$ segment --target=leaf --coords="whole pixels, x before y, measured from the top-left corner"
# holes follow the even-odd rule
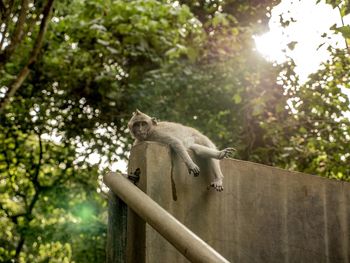
[[[260,115],[263,111],[263,106],[260,104],[255,105],[253,106],[253,110],[252,115],[255,116]]]
[[[289,45],[287,45],[290,50],[294,50],[295,47],[298,42],[297,41],[293,41],[289,43],[287,44]]]
[[[109,46],[109,42],[107,41],[105,41],[101,39],[97,39],[97,43],[98,43],[104,46]]]
[[[188,57],[192,63],[195,62],[198,56],[198,50],[193,48],[188,48],[188,52],[187,53]]]
[[[307,133],[307,131],[305,127],[300,127],[299,130],[299,132],[303,134],[306,133]]]
[[[350,26],[344,26],[335,28],[332,29],[336,31],[336,32],[340,32],[343,36],[345,38],[350,38]]]
[[[178,44],[176,44],[176,47],[170,49],[164,54],[170,58],[176,58],[183,54],[186,54],[188,49],[184,45]]]
[[[90,26],[90,29],[95,29],[99,31],[107,31],[107,29],[102,25],[96,24],[94,24]]]
[[[233,100],[235,104],[240,104],[242,100],[241,96],[238,94],[236,94],[233,96]]]
[[[108,50],[113,54],[119,54],[119,51],[113,48],[108,46],[107,48],[106,46],[107,50]]]
[[[225,14],[219,13],[217,14],[216,14],[212,21],[213,25],[216,26],[220,25],[227,26],[229,23]]]

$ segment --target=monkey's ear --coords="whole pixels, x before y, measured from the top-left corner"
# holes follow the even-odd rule
[[[133,113],[133,116],[140,115],[141,114],[141,110],[140,112],[137,108]]]
[[[152,117],[152,123],[153,125],[157,125],[157,119],[154,117]]]

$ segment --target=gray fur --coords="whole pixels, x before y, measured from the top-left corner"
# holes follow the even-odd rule
[[[134,145],[135,145],[143,141],[155,141],[169,145],[182,159],[188,168],[190,175],[192,172],[194,176],[199,176],[200,169],[192,160],[187,151],[189,149],[193,150],[195,154],[202,158],[207,159],[210,164],[210,171],[214,178],[210,185],[218,191],[223,191],[223,175],[220,168],[219,160],[224,158],[234,151],[234,148],[229,148],[219,151],[211,140],[194,128],[188,127],[178,123],[170,122],[158,122],[153,118],[137,110],[133,115],[128,124],[130,132],[135,140]]]

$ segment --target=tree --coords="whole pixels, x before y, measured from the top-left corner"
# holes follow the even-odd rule
[[[104,255],[103,237],[106,230],[105,223],[105,203],[97,192],[98,167],[84,163],[84,167],[76,158],[76,150],[68,144],[58,145],[47,140],[41,130],[37,129],[31,133],[25,133],[9,119],[1,125],[0,146],[0,178],[1,182],[0,221],[2,232],[0,236],[0,261],[10,263],[12,258],[17,262],[45,262],[49,259],[55,262],[69,262],[73,260],[84,262],[81,258],[89,262]],[[82,248],[81,242],[85,242]]]
[[[349,158],[348,150],[349,145],[350,125],[349,117],[345,114],[350,111],[349,98],[343,91],[350,88],[349,83],[350,55],[347,44],[345,48],[333,47],[327,42],[328,35],[324,34],[324,41],[321,45],[326,47],[330,54],[330,59],[326,62],[322,64],[320,69],[315,73],[310,75],[308,81],[302,84],[298,83],[298,77],[293,71],[294,61],[285,64],[284,71],[286,72],[283,76],[284,85],[293,113],[283,124],[277,124],[275,129],[284,128],[284,139],[279,140],[278,148],[282,150],[279,159],[279,165],[286,168],[323,176],[334,179],[350,181],[350,171],[348,166]],[[350,11],[346,1],[325,1],[339,10],[342,17],[346,16]],[[343,35],[345,41],[348,41],[347,26],[344,25],[338,28],[334,26],[331,28]]]
[[[334,59],[302,86],[296,82],[297,78],[293,73],[293,63],[274,66],[262,59],[254,49],[252,35],[266,31],[267,13],[277,1],[105,1],[99,0],[89,1],[76,0],[55,2],[55,10],[36,61],[30,68],[30,73],[1,113],[0,173],[2,193],[0,201],[1,225],[5,230],[0,238],[1,246],[7,249],[0,250],[1,260],[34,261],[66,261],[87,262],[104,260],[105,202],[98,179],[104,171],[86,160],[97,153],[109,162],[125,159],[131,143],[126,124],[135,107],[159,118],[176,121],[196,127],[215,141],[218,146],[232,145],[238,149],[237,158],[344,179],[347,175],[348,121],[340,115],[348,108],[346,98],[339,97],[339,85],[347,88],[348,55],[335,50]],[[33,34],[24,38],[3,66],[0,87],[9,87],[27,60],[34,43]],[[286,107],[291,100],[293,107]],[[40,29],[33,26],[34,33]],[[340,151],[334,148],[344,146]],[[6,93],[9,88],[1,88]]]
[[[103,172],[86,161],[91,154],[98,152],[105,155],[111,161],[115,158],[114,153],[120,145],[126,144],[125,121],[133,102],[133,91],[127,89],[126,77],[133,75],[132,79],[137,79],[142,73],[163,63],[163,53],[184,41],[179,30],[192,17],[187,8],[161,4],[156,1],[121,2],[107,3],[100,1],[86,3],[79,1],[57,2],[55,15],[50,23],[44,44],[35,64],[31,66],[31,71],[9,104],[4,105],[1,115],[1,126],[3,137],[1,137],[1,179],[4,192],[0,203],[1,221],[4,231],[1,237],[2,249],[0,253],[1,260],[22,262],[27,261],[43,262],[48,260],[60,262],[69,261],[90,262],[104,259],[105,203],[102,193],[98,194],[98,176]],[[32,39],[27,37],[4,65],[5,76],[0,79],[5,94],[13,78],[21,67],[22,56],[29,50]],[[141,23],[130,27],[130,18],[140,19]],[[61,138],[58,143],[51,141],[55,136]],[[110,38],[115,40],[110,44],[106,41]],[[109,15],[104,14],[110,9]],[[145,62],[142,68],[140,62]]]
[[[43,2],[29,3],[28,0],[24,0],[19,4],[14,1],[7,1],[6,3],[0,0],[1,22],[2,28],[1,32],[0,51],[0,69],[6,74],[8,78],[12,79],[10,85],[3,87],[3,97],[0,103],[0,112],[5,108],[9,101],[20,87],[30,72],[30,69],[34,64],[40,51],[53,6],[53,0],[48,0],[42,9]],[[26,40],[32,40],[34,44],[26,61],[22,59],[23,54],[15,54],[15,50],[20,50],[19,46]],[[35,30],[34,26],[39,20],[42,14],[39,31],[35,40],[30,38],[25,39],[26,34],[32,34]],[[19,62],[24,64],[19,72],[12,72],[12,70],[2,69],[7,63],[14,66]],[[16,56],[20,55],[19,61],[16,61]],[[31,43],[26,43],[27,45],[31,45]]]

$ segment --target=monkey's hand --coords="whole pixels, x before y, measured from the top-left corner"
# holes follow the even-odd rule
[[[229,156],[233,154],[236,150],[235,148],[226,148],[220,151],[219,152],[218,159],[228,158]]]
[[[198,176],[200,172],[200,168],[194,163],[193,163],[189,165],[188,164],[188,168],[189,174],[193,173],[194,177],[197,177]]]

